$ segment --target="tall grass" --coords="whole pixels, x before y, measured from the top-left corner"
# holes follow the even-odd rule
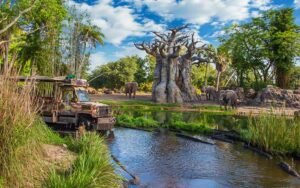
[[[240,131],[243,138],[253,145],[265,151],[275,154],[300,154],[300,119],[292,119],[288,117],[284,116],[277,116],[270,114],[263,114],[257,117],[251,117],[249,120],[248,125],[246,130]]]
[[[30,94],[33,88],[30,84],[20,89],[16,82],[2,77],[0,80],[0,146],[0,175],[4,187],[18,187],[39,186],[42,180],[45,178],[48,166],[43,165],[41,144],[43,143],[52,142],[52,138],[58,142],[60,139],[45,126],[38,118],[37,114],[38,108]]]
[[[114,169],[110,162],[110,158],[108,154],[108,149],[104,143],[104,140],[95,134],[88,134],[77,140],[71,139],[68,144],[70,149],[79,154],[73,165],[71,169],[65,172],[52,171],[49,179],[46,183],[46,187],[53,188],[90,187],[101,187],[106,188],[121,187],[121,179],[114,173]]]
[[[70,148],[79,153],[78,157],[75,161],[69,175],[57,175],[55,169],[55,164],[52,165],[45,161],[44,144],[59,144],[66,143],[66,140],[61,138],[47,127],[40,119],[38,114],[39,106],[35,103],[35,99],[33,93],[34,88],[33,83],[24,83],[21,89],[16,81],[0,77],[0,158],[0,187],[41,187],[45,186],[45,181],[50,182],[49,187],[60,187],[67,185],[66,187],[119,187],[119,178],[113,173],[113,167],[110,163],[107,149],[102,140],[94,135],[84,137],[78,141],[72,140],[69,141]],[[48,181],[50,176],[50,180],[56,181]]]

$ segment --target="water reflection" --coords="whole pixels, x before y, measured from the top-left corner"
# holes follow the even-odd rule
[[[246,120],[248,120],[244,117],[237,117],[230,115],[225,115],[220,113],[198,112],[186,112],[166,111],[162,111],[155,109],[142,110],[140,107],[127,107],[126,110],[125,110],[121,108],[116,108],[115,107],[114,112],[116,115],[120,114],[124,114],[135,117],[142,117],[149,118],[153,119],[162,124],[167,124],[171,121],[176,121],[176,120],[185,122],[190,123],[205,122],[209,125],[210,125],[214,128],[215,128],[223,130],[230,130],[237,127],[238,126],[246,126]]]
[[[142,185],[139,187],[153,187],[157,188],[164,187],[228,187],[300,187],[300,180],[288,175],[279,169],[276,164],[277,160],[268,160],[249,151],[238,145],[219,142],[215,145],[207,145],[176,137],[172,134],[168,133],[153,133],[121,128],[115,129],[115,139],[110,142],[111,152],[119,158],[129,169],[137,174],[141,179]]]

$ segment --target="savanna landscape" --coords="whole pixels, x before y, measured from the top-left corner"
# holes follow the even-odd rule
[[[228,1],[224,0],[209,1],[140,0],[0,0],[0,187],[49,187],[53,188],[118,187],[188,187],[300,187],[300,0],[281,1],[257,0]]]

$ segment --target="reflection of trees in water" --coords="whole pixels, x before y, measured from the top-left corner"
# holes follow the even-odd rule
[[[241,126],[245,127],[247,122],[246,123],[246,118],[237,117],[230,115],[216,114],[212,113],[194,112],[181,112],[163,111],[152,109],[147,110],[143,107],[128,107],[124,108],[120,107],[115,107],[113,110],[114,114],[117,115],[125,114],[136,118],[139,117],[150,118],[162,124],[167,124],[173,121],[182,121],[188,123],[205,123],[208,125],[216,126],[220,129],[225,129],[230,130],[235,128]]]

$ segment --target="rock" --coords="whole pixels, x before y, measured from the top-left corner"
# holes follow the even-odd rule
[[[238,98],[240,101],[244,101],[245,97],[245,93],[243,88],[241,87],[239,87],[235,89],[236,95],[237,93]]]
[[[250,99],[254,99],[255,98],[257,94],[255,90],[251,88],[252,89],[249,89],[246,95],[246,97]]]
[[[300,110],[296,111],[294,113],[295,118],[296,117],[300,117]]]
[[[294,90],[294,94],[300,95],[300,89],[296,89],[298,90]]]
[[[258,154],[265,157],[269,159],[273,159],[272,155],[269,154],[261,150],[251,146],[252,145],[246,144],[244,144],[244,148],[245,148],[257,153]]]
[[[69,147],[65,144],[62,145],[62,146],[67,149]]]
[[[282,89],[269,85],[261,91],[261,95],[257,94],[256,99],[256,101],[261,103],[262,104],[269,105],[277,107],[299,107],[300,105],[300,94],[295,94],[299,92],[297,91]]]
[[[283,161],[281,161],[278,165],[286,172],[291,175],[299,178],[300,177],[297,171],[294,169],[287,163]]]

